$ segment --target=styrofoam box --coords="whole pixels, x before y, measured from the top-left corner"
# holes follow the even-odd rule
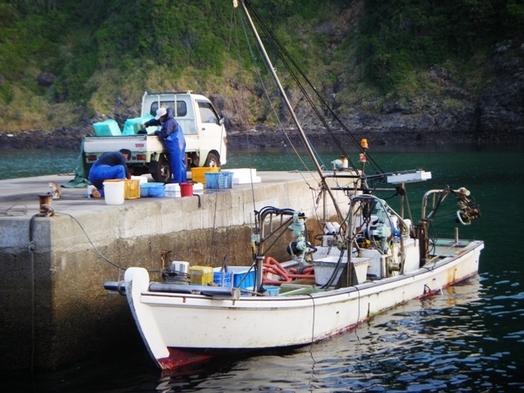
[[[330,256],[313,261],[315,279],[316,285],[325,285],[329,280],[333,272],[338,261],[339,257],[335,256]],[[366,280],[368,267],[370,262],[369,258],[358,258],[352,258],[351,262],[355,269],[358,284],[363,284]],[[334,280],[333,279],[332,285],[336,285],[343,270],[343,266],[348,260],[343,259],[340,267]]]
[[[228,172],[233,172],[233,184],[239,184],[260,183],[261,179],[256,173],[257,169],[253,168],[238,168],[234,169],[227,169]]]
[[[134,180],[139,180],[139,184],[141,185],[148,182],[147,178],[144,176],[131,176],[131,179]]]
[[[203,194],[204,190],[204,185],[201,183],[193,183],[193,194]]]
[[[180,186],[178,183],[171,183],[165,185],[165,197],[181,197]]]
[[[261,183],[261,177],[259,176],[254,176],[253,178],[249,177],[235,178],[233,178],[233,184],[238,184],[238,185],[242,184]]]

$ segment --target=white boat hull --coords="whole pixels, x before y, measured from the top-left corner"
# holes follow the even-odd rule
[[[239,298],[219,299],[204,295],[149,291],[150,280],[148,272],[142,268],[129,268],[125,274],[125,286],[127,299],[139,330],[152,357],[162,369],[171,370],[223,352],[238,350],[254,350],[305,345],[347,331],[377,313],[382,312],[406,301],[433,293],[477,274],[481,250],[485,247],[482,241],[472,241],[465,246],[449,249],[448,256],[426,266],[406,274],[364,283],[360,285],[307,295],[285,296],[243,296]]]

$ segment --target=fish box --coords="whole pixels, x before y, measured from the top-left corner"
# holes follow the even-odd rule
[[[178,183],[171,183],[165,185],[165,197],[181,197],[181,193],[180,186]]]
[[[214,172],[219,172],[220,168],[218,167],[194,167],[192,168],[191,169],[192,177],[192,181],[194,182],[201,183],[205,184],[206,182],[205,173]]]
[[[327,284],[331,277],[339,260],[339,256],[329,256],[313,261],[315,279],[315,283],[322,286]],[[354,257],[351,261],[356,277],[357,284],[361,284],[365,282],[367,277],[367,272],[370,262],[369,258],[358,258]],[[348,262],[344,257],[334,279],[330,285],[334,287],[337,283],[343,270],[344,265]]]
[[[265,295],[268,296],[278,296],[280,292],[280,287],[278,286],[266,286],[264,287],[265,291]]]
[[[206,172],[205,175],[205,187],[209,189],[218,189],[219,187],[219,181],[220,173],[216,172]]]
[[[117,136],[122,135],[122,133],[117,122],[112,119],[108,119],[102,122],[98,122],[93,124],[93,128],[96,136]]]
[[[148,193],[150,197],[164,197],[165,195],[165,187],[163,183],[157,182],[150,182],[152,183],[148,183]]]
[[[225,172],[219,172],[218,183],[218,188],[221,189],[227,189],[232,188],[233,182],[233,172],[229,172],[223,171]]]
[[[130,200],[132,199],[136,199],[140,198],[140,180],[130,179],[132,180],[125,180],[124,191],[124,199]]]
[[[202,195],[204,190],[204,187],[202,183],[193,183],[193,194],[197,194]]]
[[[233,273],[233,287],[238,288],[249,290],[253,290],[255,283],[255,271],[248,266],[228,266],[227,269],[228,272]],[[221,268],[222,267],[214,268],[214,272],[220,272]]]
[[[257,176],[257,170],[254,168],[237,168],[233,169],[228,169],[228,171],[233,173],[233,184],[243,184],[260,183],[261,179],[260,176]]]
[[[190,276],[190,280],[191,284],[196,285],[207,285],[213,282],[214,279],[213,268],[209,266],[193,266],[189,268]]]
[[[224,287],[231,287],[233,283],[233,279],[234,273],[230,272],[214,271],[214,275],[213,280],[214,284]]]

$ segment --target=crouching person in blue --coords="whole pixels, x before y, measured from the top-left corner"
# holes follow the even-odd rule
[[[187,181],[187,177],[186,154],[185,155],[186,144],[183,132],[181,127],[174,117],[172,108],[164,108],[162,107],[157,110],[155,118],[148,121],[142,125],[142,129],[151,126],[161,126],[160,132],[156,130],[154,134],[163,139],[165,146],[169,153],[171,170],[173,174],[173,183],[183,183]]]
[[[89,181],[97,188],[92,192],[93,197],[99,198],[104,196],[103,183],[105,180],[116,179],[131,179],[131,176],[127,167],[127,162],[131,157],[131,151],[127,149],[123,149],[113,152],[108,152],[101,155],[91,168],[88,177]]]

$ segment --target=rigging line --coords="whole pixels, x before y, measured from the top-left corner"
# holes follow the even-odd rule
[[[315,113],[317,117],[328,131],[337,145],[341,152],[346,156],[348,156],[344,150],[342,146],[332,131],[325,119],[321,114],[314,103],[295,73],[289,65],[285,57],[284,58],[276,45],[269,37],[274,37],[271,32],[271,30],[265,23],[259,15],[257,21],[262,27],[265,33],[270,45],[271,45],[285,66],[285,67],[289,73],[295,81],[298,87],[302,92],[304,97],[308,102],[310,107]],[[322,160],[317,152],[315,150],[315,154],[320,161]],[[348,157],[348,161],[354,166],[352,162],[351,162]],[[325,165],[322,161],[322,165],[325,166]]]
[[[340,151],[346,156],[348,156],[339,140],[333,133],[332,129],[318,109],[318,107],[314,103],[290,65],[285,56],[289,59],[300,74],[312,89],[320,100],[323,101],[324,105],[328,106],[314,87],[305,75],[300,69],[298,65],[273,33],[272,31],[257,12],[255,9],[251,9],[266,35],[266,37],[278,56],[281,60],[301,91],[303,92],[305,98],[308,102],[310,106],[315,112],[317,116],[333,139]],[[356,166],[353,163],[348,157],[348,160],[353,168]]]
[[[289,53],[274,34],[270,28],[265,28],[266,34],[269,34],[278,45],[290,60],[297,70],[312,89],[317,97],[325,106],[338,123],[339,123],[346,133],[353,141],[363,154],[367,152],[360,146],[360,144],[345,125],[342,121],[335,113],[302,71],[298,65],[293,59]],[[383,173],[383,171],[370,155],[367,154],[368,159],[378,173]],[[257,19],[261,24],[266,26],[261,17],[256,10],[251,7],[250,9],[255,15]],[[331,132],[328,126],[328,133],[329,131],[337,144],[338,144],[338,140]],[[342,148],[341,150],[347,157],[347,155]],[[245,3],[249,5],[249,1]],[[349,162],[349,156],[348,159]]]
[[[306,137],[303,129],[299,122],[297,117],[286,94],[270,58],[267,53],[264,45],[260,37],[249,12],[244,2],[242,0],[241,5],[249,24],[252,28],[253,34],[260,49],[263,55],[265,63],[267,64],[269,71],[278,89],[281,100],[289,112],[294,124],[297,128],[298,133],[305,146],[306,150],[323,182],[325,181],[325,177],[318,161]],[[330,188],[326,189],[334,203],[333,204],[338,216],[342,218],[342,213],[336,201],[334,194]]]
[[[304,162],[301,158],[296,149],[292,141],[282,125],[280,119],[275,110],[272,104],[268,94],[267,89],[260,73],[258,67],[255,66],[255,71],[257,75],[272,112],[274,116],[280,127],[281,128],[277,127],[287,140],[289,144],[292,148],[296,155],[302,163],[303,166],[307,168],[306,164]],[[248,37],[244,19],[241,18],[244,33],[249,50],[254,63],[256,66],[256,60],[251,44],[250,46],[250,41]],[[287,155],[289,153],[286,148]]]
[[[241,59],[240,58],[240,41],[238,35],[237,21],[235,10],[236,9],[232,8],[232,17],[234,20],[234,30],[237,34],[235,34],[237,54],[237,59]],[[248,156],[249,168],[253,167],[253,162],[251,152],[249,133],[246,133],[246,139],[248,150]],[[251,197],[254,211],[256,208],[256,201],[255,197],[253,180],[251,171],[250,170],[251,190]],[[241,102],[243,103],[242,110],[247,106],[245,104],[246,100],[244,93],[246,89],[241,88]],[[242,68],[239,61],[237,60],[238,68],[238,72],[239,78],[242,83],[243,80],[243,75]],[[242,24],[243,24],[242,18],[241,20]],[[231,48],[229,52],[232,52]],[[243,113],[240,110],[239,113]],[[234,100],[234,101],[236,105],[236,101]]]
[[[270,107],[280,127],[280,131],[284,134],[295,155],[307,171],[310,172],[310,170],[307,165],[298,152],[294,144],[285,130],[275,109],[270,99],[267,89],[257,66],[255,70],[263,89],[265,95],[268,101]],[[241,18],[243,29],[251,56],[255,65],[256,63],[256,59],[249,39],[247,33],[247,29],[245,23],[245,19]],[[289,153],[286,148],[287,155]],[[315,176],[311,175],[313,178]]]
[[[260,83],[262,84],[264,92],[267,98],[273,113],[281,128],[280,129],[285,136],[289,143],[292,147],[296,155],[300,160],[303,166],[309,171],[309,169],[298,153],[292,141],[282,125],[280,118],[277,114],[275,110],[273,105],[271,105],[271,101],[267,92],[267,90],[260,74],[257,69],[257,74],[259,77]],[[249,40],[246,33],[246,40],[249,46]],[[253,51],[251,49],[251,45],[250,48],[253,59],[254,59]],[[319,154],[315,152],[315,155],[319,158]],[[244,25],[244,31],[246,31],[245,23]],[[261,54],[262,58],[263,56],[262,52]]]

